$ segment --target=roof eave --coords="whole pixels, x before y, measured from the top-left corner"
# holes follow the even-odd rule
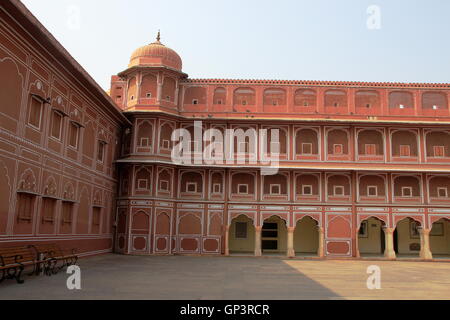
[[[135,65],[137,66],[132,66],[117,74],[119,77],[123,77],[131,73],[136,70],[143,69],[157,69],[155,70],[162,69],[166,70],[180,74],[183,79],[184,79],[188,78],[188,74],[185,73],[174,68],[169,67],[165,66],[161,66],[143,65]]]

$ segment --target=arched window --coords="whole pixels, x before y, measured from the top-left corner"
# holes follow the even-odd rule
[[[168,102],[174,102],[175,100],[176,81],[173,78],[169,77],[165,77],[164,79],[162,91],[162,100]]]
[[[325,93],[325,107],[346,107],[347,105],[347,95],[345,91],[331,89],[333,90],[327,90]]]
[[[214,94],[213,100],[213,104],[219,105],[226,104],[226,97],[227,99],[226,89],[222,87],[220,87],[215,89]]]
[[[202,87],[187,87],[185,91],[184,104],[191,105],[189,104],[195,105],[202,104],[206,104],[207,96],[207,92],[206,88]]]
[[[327,183],[327,192],[328,196],[334,196],[338,197],[343,196],[347,196],[351,195],[351,191],[349,177],[345,175],[341,175],[337,174],[329,177]]]
[[[142,79],[140,90],[140,97],[143,98],[156,98],[157,96],[157,80],[156,76],[150,74],[146,74]]]
[[[430,199],[439,200],[449,200],[450,198],[450,178],[447,176],[434,176],[436,177],[432,177],[429,181],[429,193]]]
[[[128,81],[128,101],[136,101],[137,99],[136,93],[137,91],[136,78],[134,77]]]
[[[438,92],[425,92],[422,96],[422,108],[425,109],[432,109],[436,110],[441,109],[447,109],[448,107],[447,98],[446,94]]]
[[[392,135],[392,152],[393,156],[398,157],[418,157],[418,147],[417,136],[414,132],[406,130],[397,130]]]
[[[384,154],[383,145],[384,147],[383,140],[383,136],[380,131],[374,130],[363,130],[358,133],[358,154],[367,156],[382,155]]]
[[[386,193],[385,186],[385,180],[383,177],[376,175],[365,175],[360,178],[359,183],[359,194],[360,196],[376,198],[377,197],[385,197]]]
[[[317,96],[315,91],[310,89],[300,89],[295,92],[294,100],[294,104],[295,106],[308,107],[315,107],[317,104]]]
[[[339,129],[333,129],[328,132],[327,136],[328,154],[336,156],[342,155],[346,155],[349,153],[348,146],[348,135],[347,131]]]
[[[304,156],[315,155],[319,153],[318,139],[318,135],[316,130],[305,128],[306,129],[301,129],[296,132],[296,154]]]
[[[282,174],[275,174],[277,175],[265,176],[263,178],[263,191],[264,195],[271,195],[275,196],[280,195],[287,195],[288,191],[288,180],[286,175]]]
[[[23,80],[20,75],[18,71],[17,67],[13,61],[9,59],[1,60],[0,58],[0,89],[0,100],[2,105],[1,112],[17,120],[18,120],[20,111],[19,107],[21,103],[21,99],[23,87]]]
[[[146,169],[148,168],[143,167],[143,168],[138,169],[135,176],[135,188],[136,192],[143,191],[149,191],[151,187],[151,175],[150,170]]]
[[[190,172],[183,172],[181,176],[181,182],[180,189],[182,193],[202,193],[203,191],[203,176],[201,173],[197,172],[193,172],[189,171]]]
[[[284,90],[282,89],[272,88],[270,89],[266,89],[264,92],[264,105],[269,106],[286,105],[286,94]]]
[[[223,187],[224,183],[223,182],[223,177],[222,173],[218,172],[213,172],[211,175],[211,188],[210,193],[213,195],[219,195],[223,193],[224,192]]]
[[[288,143],[287,138],[288,134],[287,132],[287,128],[279,127],[281,128],[267,128],[267,153],[275,152],[275,148],[277,147],[276,143],[278,143],[278,151],[280,155],[284,155],[287,153]],[[278,130],[278,141],[273,140],[273,144],[272,141],[272,134],[274,130]]]
[[[414,108],[414,98],[412,93],[404,91],[394,91],[389,94],[389,108],[405,109]]]
[[[420,182],[418,178],[419,177],[411,176],[399,176],[394,179],[394,197],[407,198],[420,197],[421,193]]]
[[[164,169],[160,171],[158,175],[158,183],[157,188],[158,192],[166,193],[170,193],[171,189],[171,184],[172,176],[168,169]]]
[[[147,121],[145,121],[138,125],[137,140],[137,146],[146,148],[151,146],[152,144],[153,127],[152,124]]]
[[[165,123],[161,126],[160,131],[160,150],[165,150],[167,151],[171,150],[172,146],[171,136],[173,131],[174,131],[173,127],[168,123]]]
[[[427,157],[436,158],[442,158],[450,156],[450,134],[445,131],[433,131],[426,134],[426,153]]]
[[[301,174],[296,177],[296,194],[300,196],[318,196],[320,192],[319,187],[320,189],[319,179],[317,175],[311,174]]]
[[[233,102],[234,100],[234,105],[255,105],[256,100],[255,97],[255,91],[251,88],[239,88],[235,90],[234,95]]]
[[[378,92],[374,90],[360,90],[356,92],[355,97],[355,104],[356,108],[367,108],[367,109],[380,107],[380,97]]]
[[[255,194],[254,175],[247,173],[237,173],[232,175],[232,180],[231,184],[232,192],[233,194],[244,195]]]

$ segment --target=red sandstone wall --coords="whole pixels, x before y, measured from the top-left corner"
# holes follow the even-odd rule
[[[118,251],[125,253],[224,253],[225,231],[235,217],[244,214],[259,228],[266,218],[277,215],[292,229],[303,216],[313,217],[324,231],[325,255],[351,256],[356,254],[356,235],[360,221],[374,215],[390,228],[407,215],[427,227],[439,214],[448,215],[448,197],[442,197],[442,188],[448,188],[450,181],[446,174],[450,160],[448,129],[438,123],[450,121],[448,104],[450,88],[447,84],[346,83],[340,82],[186,79],[179,73],[159,68],[142,70],[136,68],[126,70],[111,79],[112,96],[125,111],[156,111],[166,113],[160,116],[140,114],[133,117],[134,129],[123,138],[122,156],[132,158],[121,160],[121,183],[118,203],[120,215],[119,230],[116,242]],[[179,167],[159,164],[170,161],[170,133],[176,128],[186,128],[192,135],[192,121],[170,116],[175,115],[203,121],[204,129],[253,129],[280,128],[280,159],[283,170],[276,176],[262,177],[252,168],[240,170],[236,167],[200,168]],[[410,120],[430,124],[411,125]],[[239,192],[241,185],[246,185],[244,194]],[[270,193],[274,185],[280,192]]]
[[[430,219],[436,218],[440,211],[434,207],[447,204],[449,198],[437,196],[438,188],[450,188],[450,181],[448,175],[414,173],[388,173],[377,168],[382,165],[389,165],[393,168],[404,168],[406,163],[411,163],[412,168],[423,168],[430,159],[423,156],[428,144],[434,145],[438,143],[437,134],[449,134],[443,129],[435,128],[426,139],[427,129],[385,126],[329,126],[319,123],[282,123],[286,133],[286,157],[281,160],[282,165],[305,168],[280,170],[279,175],[263,177],[255,169],[223,168],[189,168],[158,164],[158,160],[170,161],[169,153],[161,148],[164,126],[170,122],[171,128],[191,126],[190,122],[178,122],[171,118],[138,115],[133,120],[135,128],[130,134],[130,156],[154,161],[150,163],[133,164],[124,159],[120,169],[121,185],[117,201],[120,213],[116,249],[120,252],[132,254],[156,254],[179,253],[212,254],[224,253],[226,227],[231,223],[232,219],[242,214],[249,216],[257,227],[263,224],[263,220],[277,214],[291,227],[295,227],[297,221],[306,215],[313,217],[324,230],[325,252],[328,256],[351,256],[355,254],[355,236],[360,222],[368,216],[376,216],[390,226],[394,226],[400,215],[412,217],[428,227]],[[395,157],[396,146],[409,143],[413,146],[420,156],[414,157]],[[369,172],[360,172],[354,175],[348,171],[335,171],[330,157],[342,157],[335,160],[338,166],[346,164],[363,167]],[[233,122],[228,124],[203,120],[204,127],[231,128],[249,127],[248,123]],[[303,141],[311,143],[311,155],[297,152]],[[414,132],[415,139],[401,139],[395,141],[390,137],[397,132],[403,132],[407,137]],[[151,141],[148,149],[143,150],[138,143],[143,136]],[[413,188],[411,197],[404,197],[401,193],[404,186]],[[242,194],[238,192],[238,184],[248,184],[248,194]],[[337,143],[342,144],[342,154],[335,155],[332,145]],[[280,194],[270,194],[272,184],[280,185]],[[141,124],[151,124],[144,134],[140,130]],[[188,190],[188,183],[196,183],[195,192]],[[446,168],[447,157],[440,159],[441,168]],[[220,183],[219,192],[213,192],[214,183]],[[335,187],[342,187],[343,194],[335,194]],[[307,165],[319,166],[316,170],[306,169]],[[305,186],[311,187],[311,191],[304,195]],[[257,129],[268,125],[251,124]],[[376,193],[370,192],[368,187],[376,187]]]
[[[372,83],[318,82],[308,81],[225,80],[179,79],[179,75],[167,71],[155,70],[149,74],[147,70],[143,73],[139,70],[131,70],[121,77],[112,76],[111,93],[113,98],[122,109],[145,110],[161,110],[172,113],[187,116],[218,118],[245,118],[249,116],[267,118],[291,118],[382,120],[412,120],[441,121],[450,119],[449,100],[450,87],[445,84],[414,84]],[[136,87],[136,83],[142,83],[142,85]]]

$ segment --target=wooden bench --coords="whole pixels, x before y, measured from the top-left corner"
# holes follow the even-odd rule
[[[49,275],[52,273],[55,274],[63,268],[71,265],[75,265],[78,259],[75,249],[69,250],[64,250],[60,248],[57,244],[35,244],[31,246],[34,249],[36,257],[40,257],[44,259],[52,261],[48,268],[44,269],[45,273]],[[41,270],[37,271],[40,272]]]
[[[46,264],[47,261],[42,261],[37,259],[35,252],[28,246],[18,246],[12,247],[0,248],[0,282],[6,279],[16,279],[17,283],[22,283],[25,281],[20,278],[25,268],[33,268],[31,274],[35,273],[37,268],[39,264]]]

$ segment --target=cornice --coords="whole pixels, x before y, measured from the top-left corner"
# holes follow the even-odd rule
[[[227,85],[285,85],[306,86],[339,87],[371,88],[398,88],[405,89],[403,88],[414,89],[450,89],[450,83],[414,83],[392,82],[373,82],[351,81],[332,81],[310,80],[276,80],[254,79],[187,79],[182,82],[188,84],[204,84]]]

